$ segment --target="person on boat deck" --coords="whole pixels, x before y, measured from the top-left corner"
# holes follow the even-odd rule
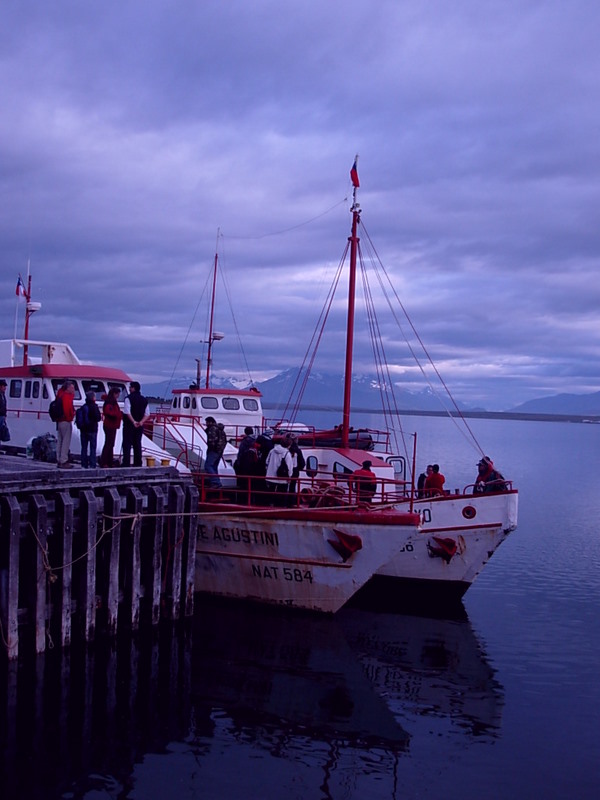
[[[258,450],[254,430],[250,425],[244,428],[244,436],[239,445],[237,458],[234,463],[234,469],[238,477],[236,480],[237,488],[247,493],[253,488],[255,481],[250,479],[250,476],[258,476]],[[244,502],[245,496],[240,496],[240,502]]]
[[[484,456],[478,463],[478,473],[475,481],[473,493],[498,492],[505,492],[507,488],[503,475],[499,471],[495,469],[493,462],[489,456]]]
[[[86,402],[81,408],[80,416],[81,420],[79,428],[80,432],[81,450],[81,466],[84,468],[96,468],[96,455],[98,424],[101,419],[101,414],[96,402],[96,394],[92,391],[86,392]]]
[[[289,451],[292,458],[293,468],[291,475],[291,480],[289,484],[288,490],[290,494],[295,494],[298,479],[301,471],[305,469],[306,462],[296,436],[292,434],[286,434],[286,441],[289,447]]]
[[[293,461],[286,439],[282,442],[277,442],[268,454],[266,461],[266,482],[267,492],[271,495],[270,499],[275,506],[284,507],[288,505],[288,489],[290,477],[293,471]],[[280,473],[284,471],[283,464],[287,467],[287,478]]]
[[[445,476],[440,472],[440,468],[438,464],[433,464],[431,474],[426,477],[424,484],[424,495],[428,497],[439,495],[443,495],[444,493]]]
[[[56,424],[57,428],[57,468],[71,468],[69,461],[69,453],[72,434],[72,424],[75,417],[75,411],[73,403],[75,392],[75,388],[72,381],[65,381],[56,394],[57,399],[60,399],[62,404],[62,413]]]
[[[120,428],[122,420],[122,412],[118,403],[118,399],[120,392],[120,387],[112,387],[106,397],[103,407],[103,418],[104,444],[99,462],[101,467],[113,467],[113,452],[116,436],[116,432]]]
[[[362,467],[356,470],[352,473],[351,486],[352,490],[356,495],[358,503],[370,503],[377,488],[376,477],[375,473],[371,469],[372,465],[372,461],[366,460],[362,462]]]
[[[417,497],[422,498],[424,495],[424,487],[425,481],[428,476],[432,474],[433,467],[430,463],[426,468],[426,472],[419,475],[417,485]]]
[[[221,488],[222,485],[218,475],[218,467],[227,443],[227,437],[225,432],[223,423],[216,423],[216,420],[211,416],[207,416],[205,422],[205,426],[207,443],[207,447],[204,470],[210,477],[207,481],[207,485],[212,488]]]
[[[142,466],[142,440],[144,424],[148,417],[148,401],[141,393],[140,383],[132,380],[129,386],[129,394],[125,397],[123,413],[123,457],[122,466],[130,467],[131,452],[133,448],[133,466]]]
[[[0,379],[0,443],[4,441],[10,441],[10,436],[6,422],[7,412],[6,390],[7,384],[5,379]]]

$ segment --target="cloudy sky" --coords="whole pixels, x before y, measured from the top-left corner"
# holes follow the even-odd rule
[[[416,328],[456,398],[498,410],[550,393],[600,391],[599,169],[600,97],[600,6],[592,0],[429,0],[326,0],[202,0],[129,0],[114,2],[4,0],[0,8],[0,126],[2,338],[14,335],[16,278],[31,269],[34,296],[44,307],[33,319],[31,337],[70,342],[83,360],[119,365],[144,384],[195,372],[195,357],[205,358],[207,286],[216,249],[223,269],[214,327],[226,335],[214,348],[216,373],[262,379],[302,360],[332,273],[339,261],[350,230],[350,166],[358,152],[363,222]],[[342,340],[333,333],[343,322],[342,302],[330,319],[332,344],[324,347],[322,369],[341,371]],[[398,355],[398,381],[413,380]],[[369,368],[359,335],[357,356],[362,370]]]

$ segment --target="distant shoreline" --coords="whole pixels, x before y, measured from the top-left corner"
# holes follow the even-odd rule
[[[461,417],[473,419],[498,419],[551,422],[567,422],[600,424],[600,415],[531,413],[515,412],[501,412],[473,411],[455,412],[399,409],[399,416],[406,416],[445,417],[449,415],[453,417]],[[342,413],[342,407],[331,406],[301,405],[300,411],[321,411]],[[354,413],[369,413],[374,414],[381,413],[381,409],[367,408],[352,408]],[[283,410],[279,404],[263,402],[263,408],[271,410]]]

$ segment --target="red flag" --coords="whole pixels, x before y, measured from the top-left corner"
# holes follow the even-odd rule
[[[360,186],[358,174],[357,169],[357,162],[358,156],[357,156],[352,167],[350,171],[350,175],[353,187],[357,188]]]
[[[16,296],[19,296],[26,297],[26,291],[20,275],[19,275],[16,286],[16,290],[15,292]]]

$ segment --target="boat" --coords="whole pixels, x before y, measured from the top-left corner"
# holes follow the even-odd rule
[[[72,381],[75,389],[74,402],[75,409],[83,405],[88,391],[94,391],[101,407],[101,398],[114,386],[121,390],[121,408],[131,380],[128,374],[118,368],[82,362],[66,342],[30,339],[29,335],[30,317],[41,308],[41,304],[31,300],[32,282],[29,275],[26,285],[19,279],[22,295],[26,301],[24,337],[0,340],[0,377],[6,381],[7,421],[11,440],[2,444],[2,450],[8,454],[35,456],[34,447],[35,440],[50,443],[40,454],[51,461],[53,455],[51,443],[56,431],[56,424],[50,419],[48,408],[65,380]],[[189,471],[185,464],[177,464],[177,458],[144,436],[142,446],[142,455],[147,465],[176,466],[183,472]],[[78,428],[74,424],[71,445],[71,458],[75,463],[79,461],[81,448]],[[117,460],[122,446],[122,426],[117,432],[113,454]],[[100,424],[97,439],[97,455],[101,453],[104,442],[104,433]]]
[[[396,552],[374,569],[372,578],[361,584],[361,592],[378,594],[395,600],[399,594],[460,600],[496,550],[517,526],[518,492],[510,479],[480,487],[472,483],[451,492],[419,493],[416,483],[417,441],[413,433],[411,446],[394,447],[394,424],[401,417],[397,407],[387,400],[388,429],[381,431],[354,429],[351,424],[351,398],[357,267],[363,268],[359,231],[363,223],[355,184],[351,209],[351,231],[341,265],[349,259],[348,306],[342,422],[332,430],[322,431],[296,421],[299,399],[291,417],[261,429],[275,442],[292,434],[300,444],[307,463],[291,499],[293,509],[258,508],[252,496],[252,476],[239,476],[246,491],[223,493],[216,499],[206,488],[202,474],[198,475],[204,528],[197,553],[196,590],[219,595],[317,608],[322,599],[313,606],[300,585],[294,587],[299,594],[288,597],[285,590],[295,576],[318,574],[308,567],[312,560],[331,569],[333,553],[327,549],[311,556],[302,539],[321,529],[323,541],[335,542],[340,531],[373,548],[382,535],[395,537]],[[368,455],[375,476],[373,493],[367,503],[357,492],[352,476]],[[394,386],[381,357],[378,367],[379,385]],[[400,515],[418,514],[419,526],[406,524]],[[373,307],[369,309],[372,329],[378,328]],[[381,345],[373,347],[375,356],[383,354]],[[474,440],[475,449],[484,458],[482,447]],[[328,581],[319,566],[319,581]],[[218,420],[227,423],[225,409]],[[361,552],[349,557],[358,562]],[[285,576],[283,583],[272,575]],[[365,291],[368,303],[372,293]]]

